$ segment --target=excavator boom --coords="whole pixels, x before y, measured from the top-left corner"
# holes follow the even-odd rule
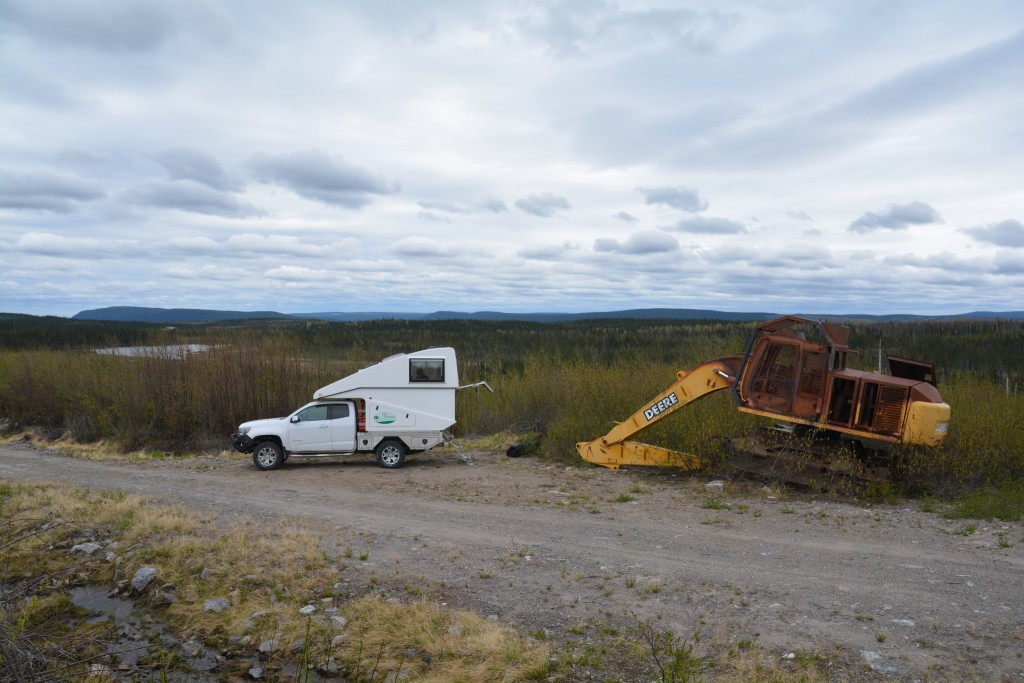
[[[703,463],[694,456],[638,442],[631,440],[638,434],[684,406],[712,393],[732,387],[741,361],[740,356],[731,356],[708,361],[689,371],[678,371],[676,382],[631,416],[611,429],[607,435],[593,441],[577,443],[577,450],[585,461],[613,469],[626,465],[673,466],[686,470],[699,469]]]

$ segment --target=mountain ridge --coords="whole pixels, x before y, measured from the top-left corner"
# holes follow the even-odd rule
[[[474,320],[544,322],[566,322],[596,319],[648,319],[758,321],[776,317],[779,313],[761,312],[732,312],[707,309],[669,308],[647,308],[575,313],[541,312],[523,313],[507,313],[496,311],[459,312],[442,310],[429,313],[399,312],[333,312],[283,313],[275,311],[239,311],[212,309],[167,308],[124,306],[82,310],[73,316],[74,320],[162,323],[222,322],[263,319],[323,320],[337,322],[353,322],[386,319],[419,320]],[[799,314],[803,317],[841,321],[900,322],[916,320],[945,320],[966,318],[1024,320],[1024,311],[974,311],[965,313],[942,315],[896,314],[877,315],[867,314]]]

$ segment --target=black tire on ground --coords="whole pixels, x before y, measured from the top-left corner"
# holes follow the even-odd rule
[[[405,461],[407,450],[405,446],[401,441],[395,440],[387,440],[380,443],[376,449],[377,462],[379,466],[389,469],[396,469],[402,466]]]
[[[283,449],[276,443],[272,441],[259,442],[253,452],[253,461],[257,468],[265,471],[279,468],[284,462],[284,456]]]

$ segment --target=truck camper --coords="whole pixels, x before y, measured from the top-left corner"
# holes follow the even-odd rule
[[[232,436],[234,447],[242,453],[252,453],[255,466],[262,470],[278,469],[290,456],[317,457],[374,452],[379,466],[390,469],[401,467],[409,455],[425,451],[452,438],[446,430],[455,424],[455,393],[460,387],[455,349],[444,347],[394,355],[317,390],[313,396],[314,400],[285,417],[250,421],[241,424]],[[487,385],[483,382],[469,386]]]

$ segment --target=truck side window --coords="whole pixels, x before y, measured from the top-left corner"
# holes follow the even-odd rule
[[[333,420],[348,417],[350,412],[349,404],[346,403],[331,405],[330,408],[330,419]]]
[[[409,360],[409,382],[445,382],[444,359],[430,359],[417,358]]]
[[[329,406],[325,405],[317,405],[315,406],[311,406],[299,412],[297,416],[301,422],[328,420],[328,410]]]

